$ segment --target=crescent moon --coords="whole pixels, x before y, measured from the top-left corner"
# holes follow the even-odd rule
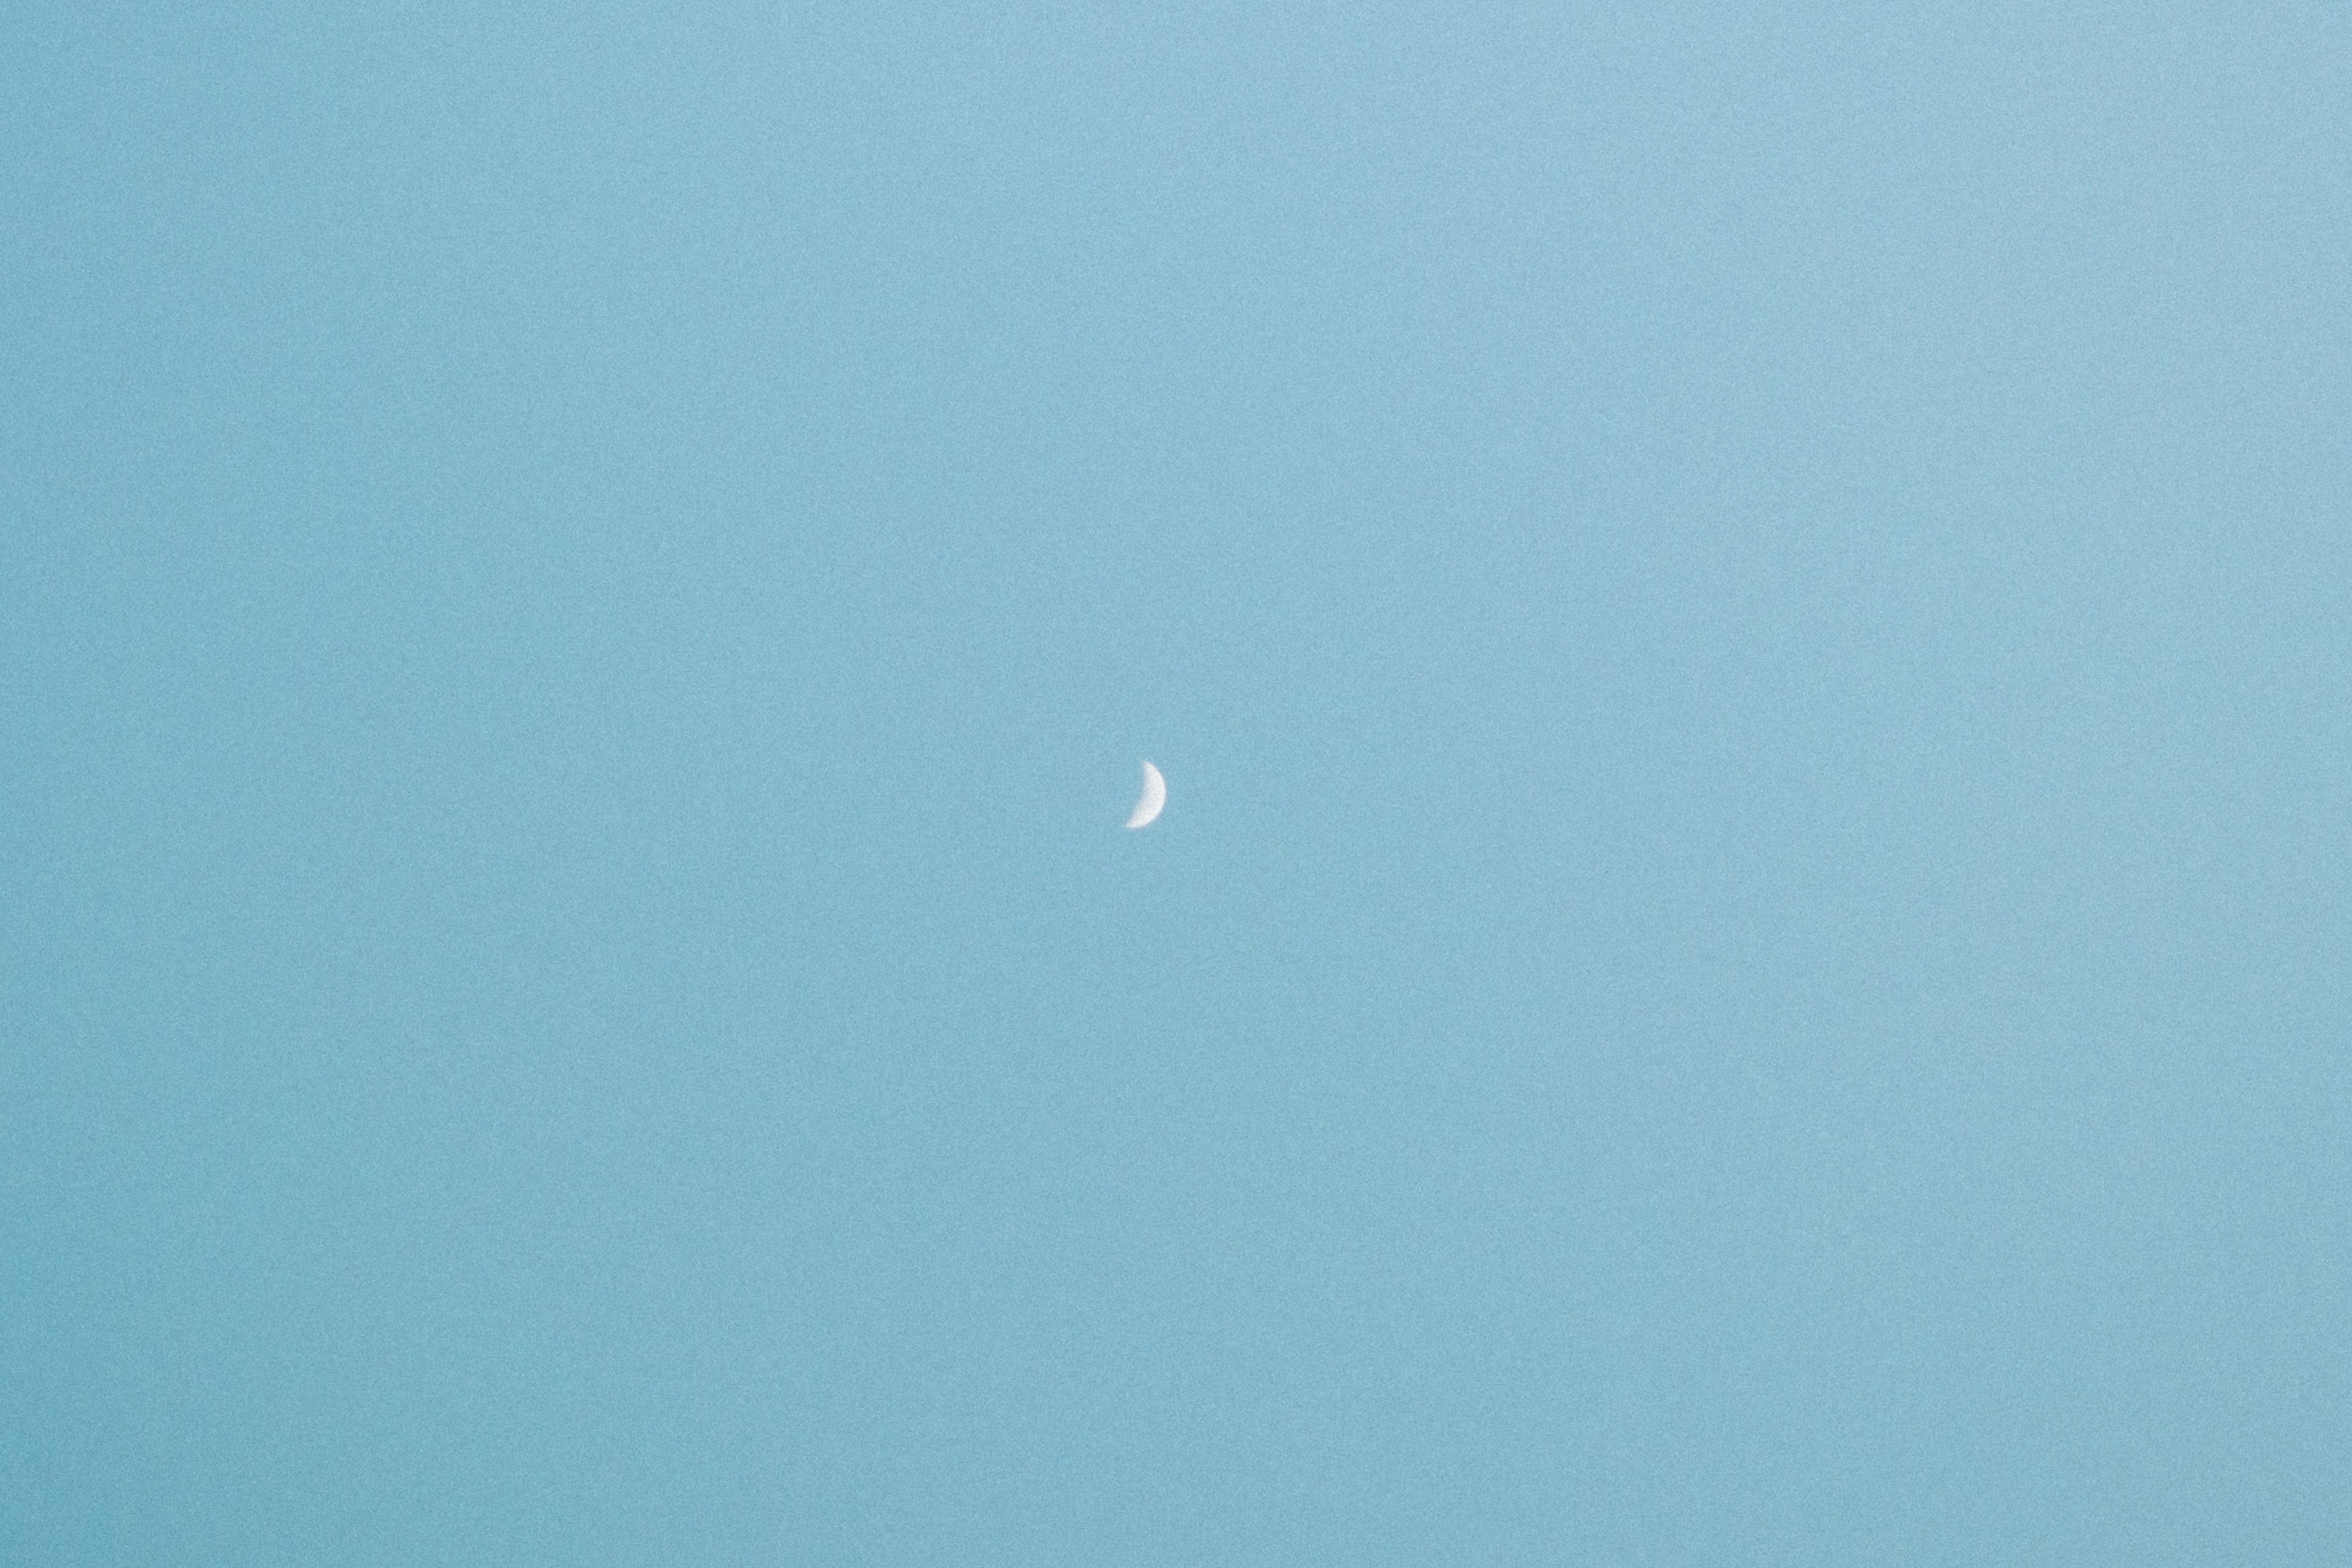
[[[1167,786],[1159,770],[1150,761],[1142,763],[1143,780],[1142,792],[1125,826],[1130,830],[1139,829],[1149,826],[1160,816],[1166,803]]]

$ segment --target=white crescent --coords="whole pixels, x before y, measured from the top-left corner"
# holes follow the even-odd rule
[[[1166,803],[1167,786],[1159,770],[1148,760],[1142,763],[1143,782],[1142,792],[1125,826],[1129,830],[1139,829],[1151,824],[1160,814]]]

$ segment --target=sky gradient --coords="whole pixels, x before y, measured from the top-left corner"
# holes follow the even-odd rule
[[[27,1564],[2185,1564],[2321,1562],[2352,1537],[2352,444],[2351,20],[2332,5],[590,5],[15,6],[0,89],[0,1559]],[[1166,815],[1125,834],[1141,757],[1167,773]]]

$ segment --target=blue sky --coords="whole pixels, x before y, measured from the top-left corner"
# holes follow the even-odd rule
[[[2352,1204],[2347,362],[2352,27],[2336,7],[1411,5],[17,8],[0,86],[0,1557],[75,1563],[2181,1563],[2316,1561],[2347,1537]],[[1160,823],[1121,833],[1144,756],[1171,786]]]

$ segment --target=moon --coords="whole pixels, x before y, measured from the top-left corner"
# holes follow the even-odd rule
[[[1149,760],[1142,763],[1142,792],[1125,826],[1131,831],[1150,826],[1160,814],[1167,800],[1167,786],[1159,770]]]

